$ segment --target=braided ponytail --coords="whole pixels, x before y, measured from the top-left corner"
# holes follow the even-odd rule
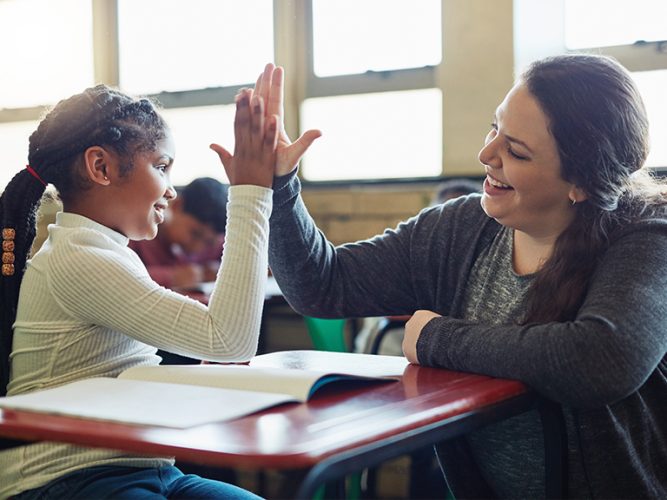
[[[0,284],[0,289],[2,304],[0,311],[0,395],[4,395],[9,378],[9,355],[11,351],[12,337],[12,327],[16,317],[20,286],[29,252],[36,233],[36,214],[45,186],[32,176],[25,168],[13,177],[0,198],[0,217],[2,229],[14,229],[13,251],[8,253],[13,253],[14,259],[13,266],[13,274],[3,274]]]
[[[127,175],[133,167],[132,158],[137,152],[154,149],[158,141],[164,137],[166,125],[153,103],[147,99],[136,99],[103,85],[98,85],[61,101],[43,118],[38,127],[30,136],[28,160],[34,175],[27,169],[21,170],[10,182],[0,198],[0,218],[3,229],[13,229],[13,251],[13,274],[5,273],[0,277],[0,396],[5,394],[10,372],[9,355],[11,351],[13,334],[12,326],[16,319],[20,288],[30,250],[36,235],[36,213],[45,190],[45,184],[54,184],[63,203],[72,199],[88,187],[88,182],[79,167],[83,152],[90,147],[95,145],[113,148],[123,159],[120,175]],[[35,175],[44,180],[38,180]]]

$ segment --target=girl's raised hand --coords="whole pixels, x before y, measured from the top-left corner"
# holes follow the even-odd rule
[[[225,169],[231,185],[251,184],[266,187],[272,186],[277,154],[278,127],[278,116],[265,113],[263,97],[245,88],[236,96],[236,112],[234,125],[235,137],[235,146],[233,155],[220,145],[214,143],[210,146],[218,155]]]
[[[284,114],[284,71],[282,67],[277,67],[268,62],[263,72],[258,77],[254,91],[254,95],[260,95],[266,104],[266,116],[276,115],[278,122],[278,131],[276,175],[279,176],[288,174],[295,169],[302,156],[315,139],[321,136],[320,130],[308,130],[298,138],[296,142],[292,143],[286,133],[283,120]]]

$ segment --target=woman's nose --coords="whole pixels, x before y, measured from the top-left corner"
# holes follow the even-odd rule
[[[494,137],[487,139],[483,147],[478,154],[478,158],[481,164],[486,165],[493,168],[502,168],[502,163],[498,154],[497,155],[498,143],[497,136]]]
[[[170,185],[167,189],[165,193],[165,198],[169,199],[167,200],[172,200],[176,198],[177,197],[177,193],[173,185]]]

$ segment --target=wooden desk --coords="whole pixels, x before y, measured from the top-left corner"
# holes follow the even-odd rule
[[[518,382],[444,370],[408,365],[400,382],[360,384],[353,386],[324,386],[307,404],[287,404],[236,420],[182,429],[134,426],[6,410],[0,412],[0,437],[26,441],[49,440],[175,457],[190,462],[229,467],[237,466],[256,469],[310,469],[298,493],[298,498],[310,498],[320,484],[461,434],[484,424],[500,420],[536,407],[537,397]],[[327,353],[312,351],[285,351],[256,357],[265,364],[289,368],[314,366],[327,369],[322,361]],[[553,482],[561,479],[547,452],[548,487],[554,496],[561,493]]]

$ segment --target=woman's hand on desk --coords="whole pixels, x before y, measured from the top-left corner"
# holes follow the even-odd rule
[[[417,356],[416,348],[418,340],[424,326],[434,318],[442,316],[432,311],[424,310],[417,310],[407,322],[405,326],[405,332],[402,344],[403,353],[410,363],[419,364]]]

